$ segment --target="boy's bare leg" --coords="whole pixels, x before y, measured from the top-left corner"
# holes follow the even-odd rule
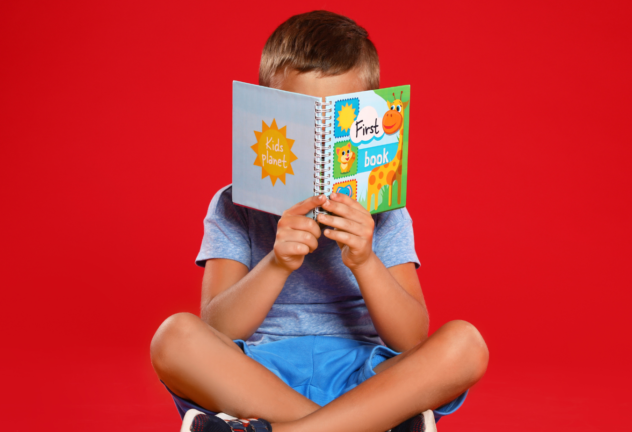
[[[476,329],[464,321],[453,321],[442,327],[425,342],[398,356],[381,363],[374,370],[379,374],[322,408],[290,388],[266,368],[246,356],[235,343],[191,314],[176,314],[164,322],[152,340],[152,362],[159,376],[172,391],[183,398],[192,400],[211,411],[220,411],[239,417],[260,417],[272,421],[275,432],[299,428],[303,432],[320,431],[323,427],[332,432],[385,431],[418,413],[437,407],[453,399],[480,379],[486,369],[488,354],[484,341]]]
[[[477,330],[470,324],[463,321],[452,321],[441,328],[426,341],[403,354],[383,363],[376,368],[377,375],[364,382],[357,387],[309,415],[296,421],[272,423],[274,432],[382,432],[390,429],[407,419],[426,410],[435,408],[453,399],[470,387],[481,378],[487,368],[488,354],[487,347]]]
[[[244,354],[239,347],[229,338],[205,323],[195,315],[183,313],[168,318],[160,327],[153,338],[151,346],[151,357],[154,368],[162,381],[176,394],[214,412],[223,412],[241,418],[260,417],[272,422],[287,422],[301,418],[315,411],[319,406],[292,389],[270,371]]]

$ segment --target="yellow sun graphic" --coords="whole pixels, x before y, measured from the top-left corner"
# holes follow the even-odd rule
[[[351,104],[344,104],[338,112],[338,115],[337,119],[339,128],[343,131],[348,131],[352,125],[356,115],[355,110]]]
[[[257,139],[257,143],[250,147],[258,154],[253,165],[262,167],[262,179],[269,175],[273,186],[278,178],[285,184],[285,174],[294,174],[291,163],[298,158],[291,150],[295,140],[290,139],[286,137],[286,126],[279,129],[274,118],[270,126],[269,126],[262,120],[262,131],[253,131]]]

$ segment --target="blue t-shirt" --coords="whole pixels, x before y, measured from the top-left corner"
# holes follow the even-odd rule
[[[251,346],[293,337],[310,335],[335,336],[382,344],[373,324],[355,278],[352,273],[342,262],[340,249],[334,241],[322,236],[318,239],[318,249],[306,256],[301,267],[290,275],[269,313],[259,328],[247,341]],[[243,263],[251,271],[273,248],[279,216],[236,205],[232,203],[232,186],[227,186],[216,193],[211,202],[204,223],[204,235],[200,251],[195,262],[203,267],[207,259],[218,258],[230,259]],[[373,251],[386,267],[412,262],[419,266],[418,258],[415,252],[412,220],[405,208],[374,215],[375,229],[373,240]]]

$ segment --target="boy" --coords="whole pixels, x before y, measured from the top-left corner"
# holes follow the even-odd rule
[[[156,372],[172,394],[181,415],[187,411],[182,430],[305,432],[383,432],[395,427],[398,432],[433,430],[435,417],[451,413],[461,405],[467,389],[481,378],[487,368],[488,352],[482,337],[472,325],[461,321],[449,322],[428,338],[428,315],[416,272],[419,263],[414,249],[412,222],[405,208],[372,216],[359,203],[342,194],[310,197],[285,211],[281,217],[233,205],[229,186],[215,194],[205,221],[205,233],[197,264],[205,267],[202,292],[201,319],[191,314],[177,314],[164,321],[151,342],[151,359]],[[376,51],[365,30],[347,18],[322,10],[292,17],[276,29],[263,48],[259,84],[318,97],[379,88],[379,63]],[[319,216],[319,224],[303,215],[320,205],[331,214]],[[212,415],[214,411],[252,420],[226,422]]]

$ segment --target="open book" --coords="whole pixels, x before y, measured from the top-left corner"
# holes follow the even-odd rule
[[[356,200],[373,214],[402,207],[406,204],[408,144],[408,116],[411,86],[402,86],[320,98],[233,81],[233,139],[232,194],[234,203],[279,215],[288,208],[312,195],[342,193]]]

